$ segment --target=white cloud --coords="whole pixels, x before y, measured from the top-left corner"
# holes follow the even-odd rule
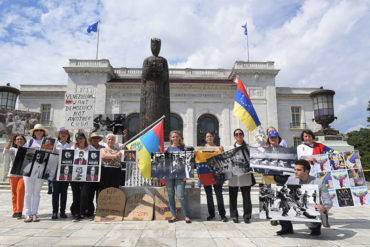
[[[178,1],[162,0],[153,2],[148,0],[140,1],[97,0],[93,1],[59,1],[41,0],[36,5],[26,7],[10,5],[0,9],[0,53],[0,76],[2,82],[31,83],[67,83],[67,77],[62,67],[67,65],[70,58],[95,59],[96,33],[86,34],[86,27],[100,18],[101,25],[99,58],[109,58],[113,67],[141,67],[143,59],[150,55],[150,38],[157,37],[162,39],[162,56],[166,57],[172,67],[215,68],[230,68],[236,60],[246,60],[246,40],[241,27],[248,20],[248,29],[251,60],[256,61],[272,60],[281,71],[277,77],[277,86],[325,87],[336,91],[335,102],[337,119],[332,126],[344,131],[354,125],[366,125],[366,111],[370,79],[369,63],[370,48],[369,17],[370,2],[357,0],[353,1],[338,0],[330,1],[309,0],[271,1],[243,0],[231,1]]]

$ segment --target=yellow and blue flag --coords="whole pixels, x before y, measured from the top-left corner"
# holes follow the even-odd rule
[[[239,76],[238,81],[236,94],[235,98],[234,109],[233,114],[247,127],[250,132],[254,130],[257,126],[261,125],[259,119],[251,101],[241,80]]]
[[[98,22],[97,22],[93,24],[88,26],[87,31],[89,33],[93,31],[93,32],[97,32],[98,28]]]
[[[129,150],[138,150],[138,166],[140,170],[143,177],[146,178],[151,178],[151,153],[156,152],[164,152],[164,124],[163,120],[162,120],[150,130],[146,133],[137,139],[126,145]]]

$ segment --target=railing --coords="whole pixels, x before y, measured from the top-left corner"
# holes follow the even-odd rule
[[[173,78],[179,77],[178,78],[184,77],[191,78],[203,78],[201,77],[209,78],[209,77],[222,79],[223,78],[227,78],[231,72],[231,70],[219,69],[198,69],[184,68],[186,69],[178,68],[173,68],[169,69],[169,76]],[[142,69],[140,68],[116,68],[114,69],[113,70],[115,75],[119,78],[136,78],[140,77],[142,73]]]
[[[109,67],[110,65],[109,60],[105,59],[99,60],[86,60],[70,59],[69,62],[70,60],[69,66],[72,67]]]
[[[246,69],[250,68],[259,69],[274,69],[274,62],[270,61],[268,62],[250,62],[236,61],[234,65],[234,69]]]
[[[306,123],[290,123],[290,128],[293,129],[306,129]]]

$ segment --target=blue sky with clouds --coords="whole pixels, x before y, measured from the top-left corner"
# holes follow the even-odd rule
[[[34,1],[4,0],[0,2],[0,85],[10,82],[16,85],[23,84],[61,84],[67,82],[67,77],[62,67],[67,65],[70,58],[95,59],[96,33],[87,34],[86,27],[100,19],[101,23],[99,58],[108,58],[114,67],[141,67],[143,59],[150,54],[149,44],[151,36],[162,38],[162,48],[161,55],[167,58],[171,67],[214,68],[231,68],[236,60],[246,60],[246,41],[241,25],[248,21],[248,29],[251,61],[275,61],[275,66],[281,70],[276,79],[277,86],[323,87],[335,90],[335,113],[338,118],[332,125],[342,131],[366,126],[367,104],[369,100],[370,76],[370,0],[307,0],[303,1],[293,0],[236,0],[232,1],[214,0],[184,0],[180,1],[162,0],[155,1],[143,0],[139,1],[99,0],[74,1],[70,0],[61,1],[45,0]]]

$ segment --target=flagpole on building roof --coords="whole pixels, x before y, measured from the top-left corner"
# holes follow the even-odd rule
[[[248,63],[250,61],[249,56],[249,48],[248,35],[249,37],[248,32],[246,36],[247,36],[247,53]],[[246,27],[247,29],[247,21],[245,25]]]
[[[98,20],[98,28],[97,41],[97,45],[96,56],[96,60],[98,60],[98,53],[99,43],[99,39],[100,25],[100,20]]]

